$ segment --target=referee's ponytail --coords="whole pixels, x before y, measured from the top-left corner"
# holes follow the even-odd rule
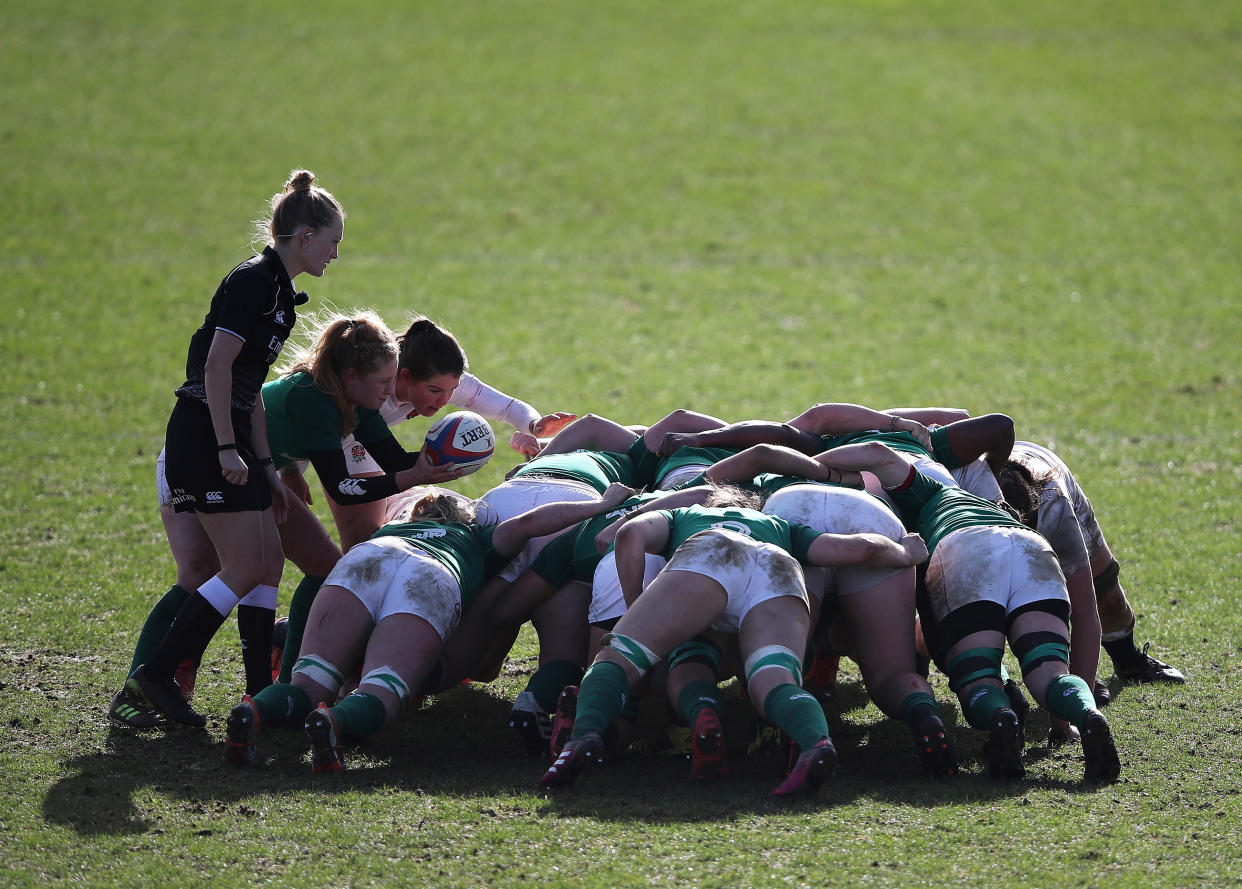
[[[271,197],[269,213],[254,222],[256,241],[263,241],[274,246],[280,239],[293,238],[304,225],[314,230],[333,225],[339,219],[345,219],[345,214],[339,203],[331,193],[315,184],[315,174],[308,170],[294,170],[280,191]]]

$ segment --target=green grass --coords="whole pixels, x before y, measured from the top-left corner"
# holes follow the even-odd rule
[[[0,408],[8,422],[0,476],[0,713],[8,726],[0,756],[0,885],[610,886],[1222,886],[1242,884],[1242,763],[1234,740],[1242,715],[1237,503],[1242,499],[1241,286],[1242,152],[1242,11],[1228,4],[797,2],[358,4],[83,4],[10,0],[0,7],[0,190],[6,212],[0,231]],[[191,333],[218,279],[246,253],[249,224],[292,166],[313,168],[350,212],[340,263],[308,287],[315,305],[373,306],[395,325],[417,310],[452,326],[482,377],[540,406],[646,422],[684,405],[732,419],[790,416],[818,400],[949,405],[1011,413],[1023,437],[1056,445],[1093,499],[1139,615],[1138,635],[1191,677],[1186,688],[1125,688],[1109,711],[1126,763],[1122,784],[1083,792],[1072,752],[1047,753],[1032,729],[1030,781],[998,786],[979,775],[978,740],[957,724],[967,775],[944,785],[917,780],[904,731],[882,719],[847,672],[844,712],[832,714],[845,768],[811,805],[771,803],[772,766],[735,756],[729,782],[699,793],[683,785],[681,763],[624,761],[564,800],[532,793],[540,769],[503,736],[507,704],[535,663],[526,635],[501,681],[448,694],[369,742],[340,780],[311,780],[297,736],[270,738],[267,768],[242,775],[220,764],[221,716],[241,691],[234,633],[222,632],[200,686],[209,732],[138,736],[109,731],[104,715],[146,611],[174,576],[153,501],[153,464]],[[500,458],[463,485],[475,495],[502,477]],[[732,744],[745,745],[746,710],[731,708]]]

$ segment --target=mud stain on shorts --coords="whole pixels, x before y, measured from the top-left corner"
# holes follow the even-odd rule
[[[718,530],[704,531],[691,536],[678,547],[677,554],[686,558],[703,559],[705,564],[719,570],[734,570],[746,567],[753,554],[754,544],[748,539]]]
[[[347,557],[342,563],[347,587],[352,583],[357,586],[371,585],[377,583],[382,577],[385,559],[392,558],[392,554],[385,552],[378,553],[372,552],[363,552],[352,558]]]

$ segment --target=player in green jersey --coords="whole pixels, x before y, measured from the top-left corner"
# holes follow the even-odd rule
[[[835,767],[836,756],[819,703],[799,687],[801,660],[809,628],[808,600],[799,559],[815,565],[872,563],[907,567],[924,559],[925,549],[915,534],[898,543],[878,535],[829,535],[748,509],[688,508],[648,513],[623,525],[616,538],[618,572],[629,608],[614,628],[582,682],[571,738],[541,780],[541,786],[551,788],[569,786],[586,763],[603,761],[603,733],[624,706],[626,696],[651,667],[679,644],[709,628],[738,635],[750,696],[757,710],[787,731],[803,750],[788,778],[773,792],[781,796],[813,791]],[[646,552],[668,554],[670,562],[645,591],[640,590]],[[710,707],[700,707],[692,719],[720,743],[718,719],[713,722]]]
[[[1024,776],[1021,726],[1002,685],[1001,662],[1006,640],[1019,662],[1028,691],[1052,714],[1074,724],[1081,731],[1085,762],[1084,780],[1090,784],[1116,781],[1121,765],[1109,724],[1097,707],[1087,682],[1069,672],[1069,597],[1061,569],[1048,542],[997,505],[954,486],[934,480],[916,469],[910,456],[875,441],[841,446],[817,456],[815,460],[842,472],[868,471],[878,478],[901,511],[905,524],[923,534],[929,550],[922,626],[928,645],[958,696],[968,724],[988,731],[987,762],[989,774],[995,778]]]
[[[469,508],[456,498],[429,495],[412,506],[410,521],[382,527],[373,538],[353,548],[331,571],[312,607],[305,635],[290,682],[272,685],[234,707],[228,719],[227,757],[236,764],[257,764],[257,738],[260,724],[303,724],[312,745],[314,772],[339,771],[343,766],[341,738],[373,734],[396,716],[434,673],[446,640],[486,580],[534,536],[552,533],[626,499],[633,491],[617,484],[596,501],[548,504],[495,526],[478,526]],[[360,660],[362,677],[357,689],[338,703],[337,694]]]

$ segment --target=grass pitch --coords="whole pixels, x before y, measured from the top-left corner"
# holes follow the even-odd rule
[[[1,657],[0,885],[590,886],[1225,886],[1242,884],[1238,566],[1242,439],[1239,405],[1241,12],[1227,4],[800,2],[359,4],[81,4],[9,0],[0,30],[0,192],[4,197],[0,403],[9,432],[0,470]],[[154,505],[153,465],[188,341],[219,278],[247,253],[248,223],[294,165],[314,169],[350,212],[339,264],[307,286],[315,305],[375,307],[395,326],[418,310],[454,328],[483,378],[539,406],[648,422],[681,405],[732,418],[790,416],[818,400],[950,405],[1014,415],[1022,437],[1055,445],[1091,496],[1140,616],[1137,635],[1189,675],[1185,688],[1125,688],[1108,712],[1125,759],[1121,784],[1085,792],[1074,751],[1048,752],[1032,727],[1027,782],[998,785],[981,776],[977,739],[956,721],[965,774],[951,783],[920,781],[904,729],[883,720],[847,671],[833,724],[844,768],[812,804],[772,803],[773,764],[744,759],[746,710],[731,708],[731,780],[700,792],[683,784],[684,763],[629,759],[563,799],[533,793],[541,768],[511,744],[502,722],[535,657],[525,636],[499,683],[462,689],[426,705],[353,754],[350,773],[324,781],[310,776],[298,736],[265,735],[266,768],[244,774],[222,766],[222,716],[241,691],[234,633],[221,632],[199,686],[209,731],[129,735],[109,730],[104,715],[146,611],[174,577]],[[500,458],[463,486],[475,495],[501,478]]]

